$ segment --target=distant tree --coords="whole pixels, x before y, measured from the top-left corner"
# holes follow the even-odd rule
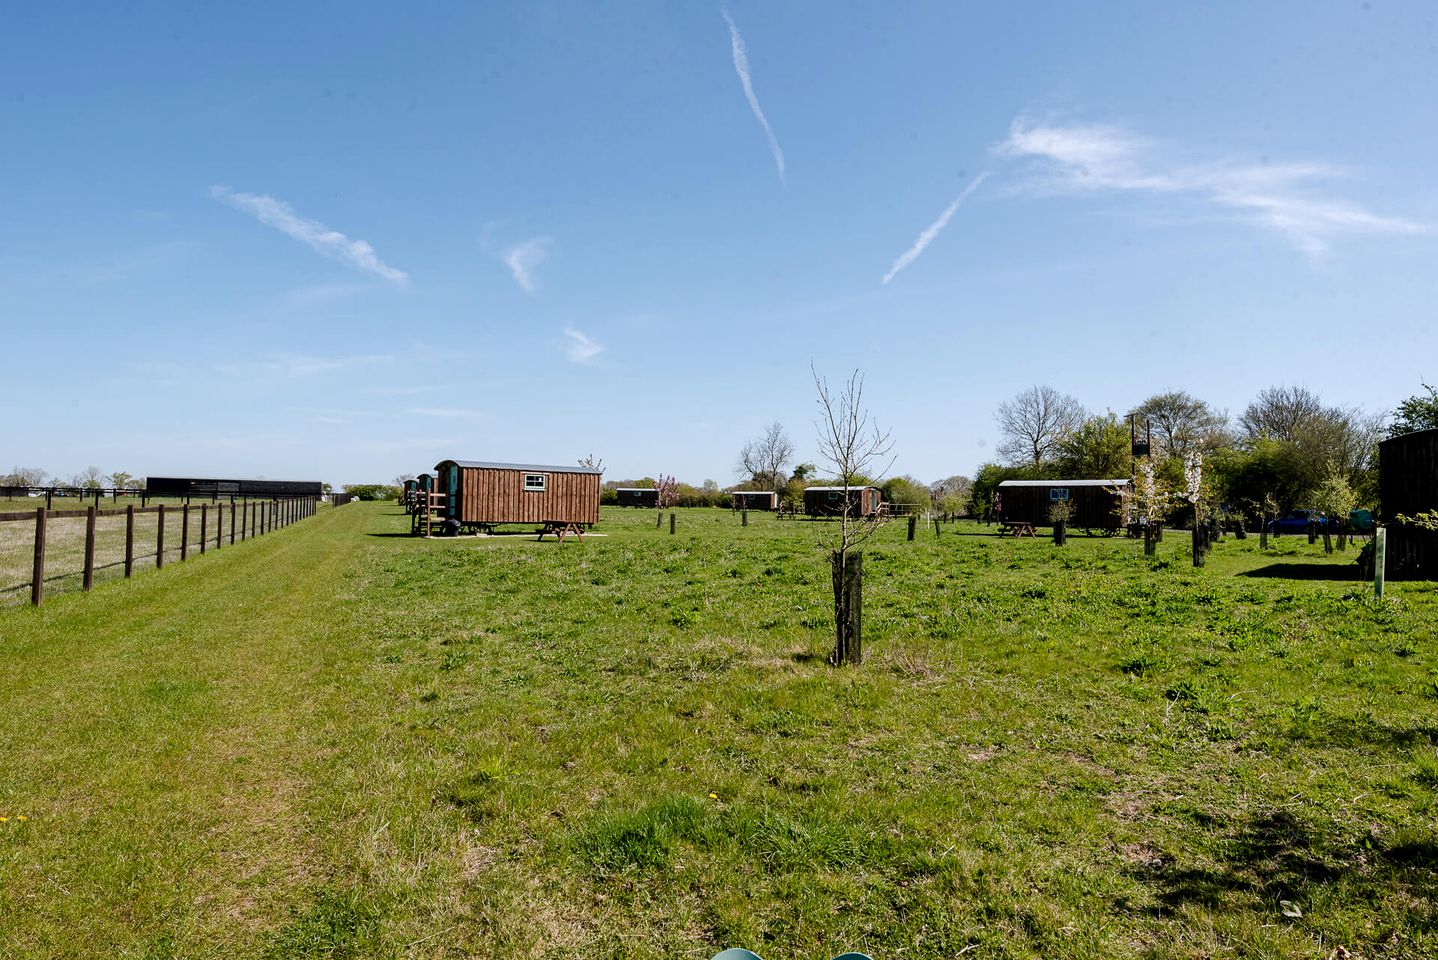
[[[1325,407],[1317,396],[1304,387],[1274,387],[1261,392],[1240,418],[1245,447],[1256,449],[1260,441],[1277,441],[1287,445],[1288,454],[1297,462],[1303,481],[1302,494],[1310,493],[1320,483],[1331,460],[1347,472],[1350,484],[1356,487],[1370,487],[1377,443],[1383,433],[1383,417],[1354,408]],[[1287,509],[1295,504],[1283,504]]]
[[[740,473],[776,492],[783,493],[785,469],[794,456],[794,448],[782,425],[776,421],[767,426],[763,435],[748,442],[741,449],[738,459],[737,467]]]
[[[415,475],[406,473],[396,476],[392,482],[393,485],[402,489],[408,481],[414,480],[416,479]]]
[[[44,486],[48,478],[47,472],[41,468],[14,466],[9,474],[3,476],[3,484],[9,486]]]
[[[1024,464],[1037,466],[1050,459],[1058,443],[1079,427],[1085,416],[1084,408],[1075,398],[1060,393],[1047,385],[1035,385],[1000,405],[995,416],[1000,435],[997,452],[1012,465]]]
[[[592,469],[603,470],[603,459],[597,459],[592,453],[578,460],[578,465],[584,467]]]
[[[955,475],[931,484],[929,490],[932,503],[937,510],[946,514],[961,514],[969,512],[973,489],[973,482],[967,476]]]
[[[1060,439],[1054,447],[1060,471],[1065,477],[1076,479],[1129,478],[1133,463],[1129,428],[1111,411],[1105,414],[1088,417],[1075,429]]]
[[[1151,396],[1132,411],[1142,432],[1145,423],[1152,427],[1155,441],[1164,457],[1172,456],[1181,459],[1194,449],[1209,451],[1227,445],[1227,416],[1211,409],[1207,403],[1183,391],[1171,391]]]
[[[703,492],[712,494],[720,492],[719,484],[714,479],[705,479],[701,488]]]
[[[73,486],[90,490],[102,488],[104,484],[105,474],[98,466],[90,465],[74,475],[71,482]]]
[[[892,440],[889,432],[880,428],[863,403],[863,375],[857,369],[836,393],[811,364],[820,414],[816,424],[820,457],[834,468],[843,485],[850,485],[862,475],[881,476],[892,466]],[[862,587],[861,569],[856,562],[851,568],[851,553],[875,532],[880,522],[877,518],[855,515],[852,503],[846,498],[836,532],[822,539],[829,547],[835,614],[836,643],[830,660],[833,665],[858,664],[862,658],[860,623],[855,615],[861,608],[859,598]]]
[[[1393,420],[1388,429],[1388,435],[1392,437],[1421,430],[1438,429],[1438,390],[1424,382],[1423,386],[1428,394],[1417,394],[1401,402],[1394,413]]]

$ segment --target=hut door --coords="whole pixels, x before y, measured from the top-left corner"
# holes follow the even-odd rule
[[[445,491],[446,495],[444,516],[453,519],[459,519],[458,489],[460,470],[457,466],[447,467],[446,474]]]

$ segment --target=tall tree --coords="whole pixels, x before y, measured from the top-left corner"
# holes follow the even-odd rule
[[[1078,428],[1085,416],[1085,410],[1077,400],[1046,385],[1035,385],[1000,405],[995,416],[1001,438],[996,450],[1012,465],[1027,464],[1037,466],[1050,459],[1058,442]]]
[[[1400,403],[1394,415],[1388,431],[1390,437],[1416,431],[1438,428],[1438,390],[1424,382],[1423,386],[1428,394],[1416,394]]]
[[[42,468],[14,466],[11,472],[2,479],[5,486],[44,486],[48,473]]]
[[[1325,413],[1324,408],[1318,396],[1303,386],[1277,386],[1262,390],[1239,418],[1239,424],[1248,440],[1263,438],[1283,441],[1298,442],[1306,430]]]
[[[1110,411],[1105,414],[1088,417],[1074,430],[1058,441],[1055,449],[1063,476],[1075,479],[1104,479],[1129,477],[1133,466],[1130,434],[1127,425],[1119,421],[1114,412]]]
[[[1183,391],[1167,391],[1150,397],[1132,411],[1139,421],[1141,430],[1144,422],[1150,424],[1163,455],[1183,458],[1195,449],[1207,452],[1226,444],[1227,415],[1212,410],[1206,402]]]
[[[762,435],[746,443],[740,452],[737,465],[738,471],[755,482],[765,484],[769,489],[782,494],[785,484],[785,469],[794,457],[794,447],[781,423],[776,421],[770,424]]]

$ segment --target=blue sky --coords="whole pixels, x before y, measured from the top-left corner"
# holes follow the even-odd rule
[[[1264,386],[1302,382],[1332,403],[1386,410],[1434,378],[1438,188],[1438,11],[1430,4],[778,4],[298,4],[294,5],[6,4],[0,28],[0,471],[16,463],[67,475],[89,464],[132,472],[382,481],[450,457],[565,464],[593,452],[616,479],[661,472],[731,483],[737,448],[777,418],[814,460],[812,363],[835,380],[862,368],[872,413],[894,431],[897,470],[928,480],[972,470],[993,453],[993,408],[1031,383],[1050,383],[1095,409],[1123,411],[1157,390],[1184,388],[1235,414]]]

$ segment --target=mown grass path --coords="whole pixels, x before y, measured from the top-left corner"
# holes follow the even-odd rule
[[[971,533],[907,542],[896,524],[867,548],[866,664],[840,672],[823,665],[829,619],[818,525],[682,510],[679,536],[655,530],[652,512],[607,512],[603,537],[563,546],[514,538],[412,541],[393,507],[354,504],[251,543],[0,617],[0,955],[7,957],[704,957],[738,942],[775,957],[827,957],[851,947],[882,957],[1325,956],[1339,944],[1363,956],[1423,957],[1438,953],[1434,790],[1438,788],[1438,605],[1431,585],[1398,585],[1383,604],[1338,577],[1349,560],[1287,537],[1263,554],[1254,541],[1221,543],[1202,572],[1186,566],[1186,537],[1173,536],[1150,562],[1132,541],[1073,539],[1067,549]]]

